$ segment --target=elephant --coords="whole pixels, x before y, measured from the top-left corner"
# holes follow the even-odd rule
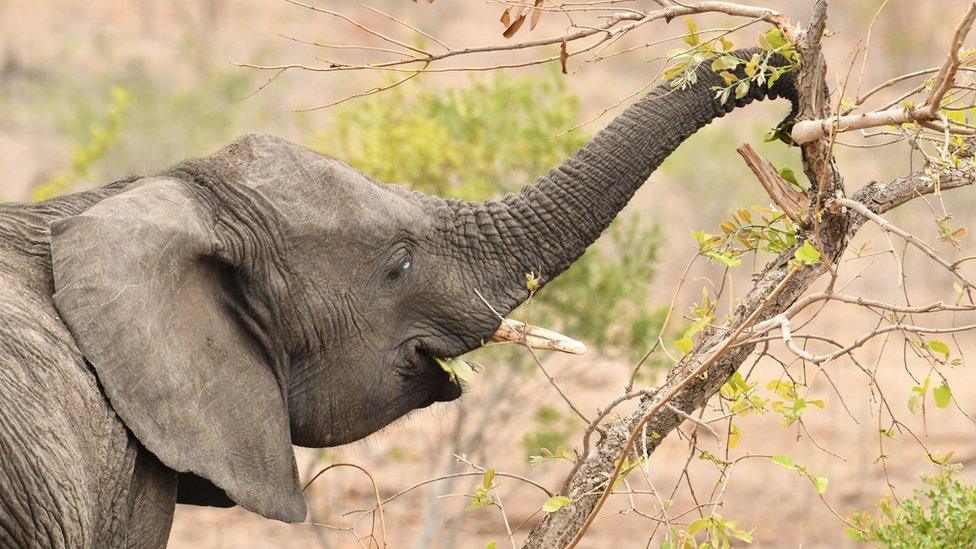
[[[317,448],[342,445],[370,435],[412,411],[460,397],[463,388],[436,360],[459,356],[485,344],[501,326],[502,318],[529,297],[525,274],[538,274],[540,288],[570,266],[600,235],[652,172],[680,143],[715,118],[755,100],[786,97],[798,108],[791,74],[720,103],[712,89],[724,83],[705,63],[696,70],[697,80],[682,88],[663,84],[624,111],[574,155],[519,193],[480,202],[441,199],[372,179],[340,161],[267,134],[247,134],[209,157],[184,161],[154,175],[134,177],[38,203],[0,204],[0,514],[0,546],[95,547],[165,547],[176,503],[242,508],[286,523],[306,520],[306,508],[292,445]],[[734,54],[747,60],[754,51],[738,50]]]

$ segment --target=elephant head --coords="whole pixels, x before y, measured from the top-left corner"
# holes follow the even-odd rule
[[[719,105],[711,88],[723,81],[703,66],[695,84],[681,90],[663,86],[626,110],[573,157],[518,194],[484,202],[445,200],[379,182],[338,161],[267,135],[247,135],[210,157],[184,162],[162,173],[122,185],[83,213],[54,222],[50,231],[56,306],[97,375],[113,408],[141,443],[169,467],[207,479],[243,507],[279,520],[302,521],[306,515],[291,444],[313,447],[335,446],[365,437],[414,409],[459,397],[462,388],[435,363],[435,357],[456,357],[485,343],[499,327],[500,319],[528,297],[525,273],[539,273],[542,285],[565,270],[595,240],[664,158],[696,130],[735,107],[763,97],[794,96],[791,77],[785,75],[771,88],[754,86],[747,96]]]

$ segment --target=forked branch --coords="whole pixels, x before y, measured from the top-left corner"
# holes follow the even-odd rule
[[[957,28],[948,49],[946,59],[932,82],[932,91],[920,106],[898,106],[873,112],[854,114],[797,122],[791,132],[792,139],[799,144],[804,144],[834,133],[838,133],[889,125],[899,125],[913,122],[930,126],[937,130],[966,135],[973,135],[973,129],[956,126],[944,119],[939,124],[942,102],[946,95],[955,86],[955,77],[960,67],[961,61],[959,54],[965,39],[976,20],[976,0],[970,2]],[[888,82],[892,84],[902,79],[896,78]],[[873,95],[877,88],[868,93]]]

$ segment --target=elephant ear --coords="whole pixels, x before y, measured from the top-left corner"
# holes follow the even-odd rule
[[[211,481],[239,505],[270,518],[291,522],[304,521],[307,509],[299,486],[283,393],[266,356],[239,315],[242,290],[233,286],[238,278],[233,267],[218,257],[213,217],[182,181],[166,178],[141,179],[124,192],[104,200],[80,215],[52,224],[51,245],[56,305],[85,356],[92,364],[114,409],[144,446],[168,466],[180,472],[190,472]]]

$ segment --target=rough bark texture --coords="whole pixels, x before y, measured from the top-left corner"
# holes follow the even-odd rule
[[[606,426],[606,433],[570,481],[569,495],[574,498],[574,504],[546,517],[534,528],[524,546],[528,548],[564,547],[572,540],[593,509],[624,448],[628,436],[655,404],[655,399],[645,399],[636,411],[621,422]],[[823,118],[827,112],[825,72],[819,41],[826,23],[826,0],[819,0],[814,7],[811,28],[800,43],[803,60],[799,80],[801,118]],[[670,402],[672,406],[688,414],[704,406],[753,351],[754,345],[734,347],[712,365],[704,378],[698,376]],[[829,143],[820,140],[803,146],[803,160],[807,176],[814,186],[810,193],[818,209],[828,200],[843,193],[843,180],[836,168]],[[824,260],[835,263],[865,219],[854,212],[831,214],[825,210],[823,220],[806,235],[824,252]],[[882,185],[872,184],[863,188],[852,197],[877,213],[883,213],[916,197],[934,191],[933,185],[914,177],[909,177]],[[730,328],[738,326],[763,304],[788,273],[793,249],[781,254],[764,268],[734,314]],[[801,269],[788,281],[779,295],[767,305],[757,322],[773,317],[788,308],[827,269],[823,261],[819,264]],[[727,331],[712,331],[686,359],[672,369],[658,394],[664,394],[702,364],[710,351],[724,339]],[[665,406],[648,421],[646,453],[650,454],[685,418]],[[972,184],[972,177],[963,173],[943,178],[942,189]],[[583,497],[578,494],[594,494]]]

